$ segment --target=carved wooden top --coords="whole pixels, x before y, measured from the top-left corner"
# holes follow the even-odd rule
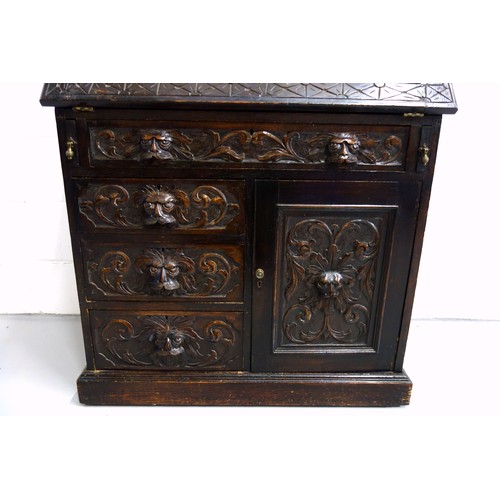
[[[48,83],[44,85],[40,101],[42,105],[62,107],[81,106],[114,107],[177,107],[193,105],[206,107],[225,106],[252,108],[302,108],[307,105],[316,108],[327,108],[334,107],[339,110],[354,111],[397,112],[400,108],[405,112],[424,112],[430,114],[455,113],[457,109],[452,86],[448,83],[238,83]]]

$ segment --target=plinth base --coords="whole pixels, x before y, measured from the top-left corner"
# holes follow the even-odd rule
[[[200,374],[103,370],[95,371],[85,370],[78,380],[78,392],[81,403],[92,405],[146,405],[233,406],[372,406],[385,407],[405,405],[409,404],[412,385],[411,381],[405,373],[386,372],[321,374],[315,373],[277,374],[238,372],[216,372]]]

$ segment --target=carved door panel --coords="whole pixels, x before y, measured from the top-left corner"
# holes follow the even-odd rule
[[[413,243],[419,192],[419,184],[402,182],[284,181],[257,181],[256,196],[255,270],[260,269],[261,280],[254,276],[253,325],[253,351],[252,368],[261,371],[371,371],[392,369],[397,345]]]

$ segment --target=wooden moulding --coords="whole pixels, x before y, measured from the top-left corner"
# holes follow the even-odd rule
[[[363,373],[311,374],[306,373],[288,374],[219,372],[207,374],[190,374],[105,370],[95,371],[85,370],[78,379],[78,392],[81,403],[92,405],[129,405],[216,406],[341,406],[362,407],[366,406],[391,407],[409,404],[411,393],[412,383],[406,373],[382,372]]]

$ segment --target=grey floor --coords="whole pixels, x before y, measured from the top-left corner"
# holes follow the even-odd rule
[[[78,316],[22,315],[0,315],[0,415],[52,416],[83,415],[171,415],[227,414],[264,415],[287,412],[303,415],[336,414],[345,416],[358,415],[427,416],[500,416],[500,403],[498,399],[498,353],[500,349],[500,322],[491,321],[423,320],[412,322],[404,368],[413,380],[414,386],[410,407],[386,409],[371,408],[207,408],[87,407],[79,403],[75,383],[85,364],[80,322]]]

